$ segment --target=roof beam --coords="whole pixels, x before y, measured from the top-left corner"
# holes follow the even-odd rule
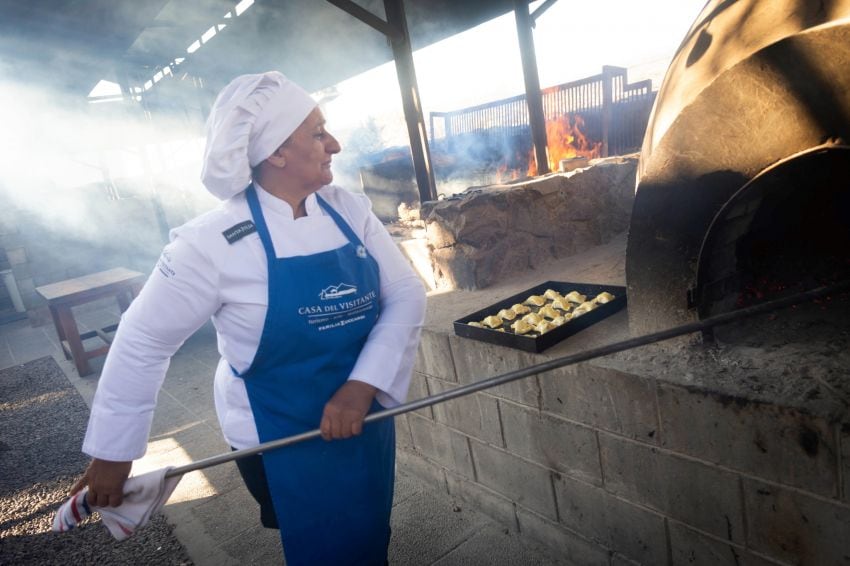
[[[402,34],[401,30],[380,18],[351,0],[327,0],[328,2],[350,14],[386,36],[391,40],[401,39]]]
[[[403,4],[403,0],[383,0],[389,23],[401,31],[401,36],[390,41],[394,58],[401,94],[404,114],[410,140],[411,155],[420,196],[420,204],[437,199],[436,185],[427,135],[427,129],[423,114],[416,76],[411,43]]]
[[[427,137],[427,132],[417,82],[410,38],[403,4],[403,0],[383,0],[387,21],[383,20],[350,0],[326,0],[382,33],[388,38],[392,51],[400,88],[404,115],[410,142],[411,155],[420,196],[420,203],[437,199],[436,186]]]
[[[532,31],[532,23],[527,0],[514,0],[515,9],[514,10],[524,78],[531,133],[534,147],[534,152],[538,175],[542,175],[550,172],[547,151],[547,138],[541,91]]]
[[[556,0],[545,0],[539,7],[530,14],[530,16],[532,23],[532,28],[536,23],[537,19],[547,10],[558,1]]]

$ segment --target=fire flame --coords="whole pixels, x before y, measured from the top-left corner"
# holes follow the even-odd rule
[[[567,113],[546,122],[547,144],[547,153],[550,171],[557,171],[561,160],[578,157],[595,158],[600,157],[602,142],[591,142],[582,131],[585,127],[584,119],[580,115]],[[518,179],[522,173],[519,169],[510,169],[506,158],[496,171],[496,182],[502,182]],[[539,175],[533,148],[528,154],[527,159],[528,167],[525,175],[531,177]],[[514,164],[521,158],[517,155],[514,160]]]
[[[496,182],[505,182],[511,180],[515,180],[519,178],[520,171],[517,169],[509,169],[508,163],[506,161],[501,163],[497,169],[496,174]]]
[[[596,158],[600,156],[601,142],[591,143],[581,130],[586,126],[583,119],[579,114],[571,115],[567,113],[546,122],[547,146],[548,161],[550,171],[556,171],[561,160],[578,157]],[[534,176],[538,175],[538,171],[533,148],[529,154],[528,176]]]

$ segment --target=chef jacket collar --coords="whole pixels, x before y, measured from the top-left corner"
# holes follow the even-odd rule
[[[281,215],[288,220],[294,220],[294,214],[291,206],[285,201],[275,196],[263,189],[260,184],[254,181],[254,185],[257,189],[257,195],[262,207]],[[323,214],[314,192],[305,199],[305,208],[308,216],[314,216]]]

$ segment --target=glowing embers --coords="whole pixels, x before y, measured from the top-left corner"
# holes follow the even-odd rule
[[[850,182],[850,172],[847,168],[850,147],[828,147],[806,152],[774,165],[742,187],[720,210],[705,236],[698,264],[696,292],[691,296],[701,318],[850,279],[850,232],[847,228],[850,217],[850,200],[846,188]]]

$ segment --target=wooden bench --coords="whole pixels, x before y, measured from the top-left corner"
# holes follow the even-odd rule
[[[72,359],[80,376],[88,375],[92,372],[89,362],[91,358],[103,355],[108,352],[112,339],[107,333],[117,329],[118,323],[109,326],[80,334],[73,312],[72,307],[84,304],[107,297],[115,297],[122,313],[126,310],[143,285],[145,277],[142,273],[124,268],[116,268],[105,271],[38,287],[35,290],[47,301],[66,359]],[[93,350],[85,350],[82,341],[97,336],[104,341],[105,345]]]

